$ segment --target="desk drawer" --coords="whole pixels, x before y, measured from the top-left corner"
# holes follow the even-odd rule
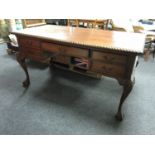
[[[41,46],[44,51],[57,52],[59,52],[61,54],[74,57],[86,57],[87,59],[88,55],[88,51],[87,50],[73,47],[65,46],[60,45],[51,43],[42,43],[42,44]]]
[[[115,65],[105,63],[97,61],[93,61],[92,64],[91,71],[98,73],[100,73],[107,76],[114,77],[124,77],[125,73],[125,66]]]
[[[92,59],[97,60],[99,60],[113,64],[120,64],[125,65],[127,61],[127,56],[114,54],[108,53],[103,53],[95,51],[94,50],[92,57]]]
[[[35,48],[40,49],[40,41],[39,40],[26,37],[23,37],[19,39],[20,46],[23,47]]]
[[[24,53],[22,54],[25,55],[25,56],[34,60],[41,61],[45,60],[45,55],[44,57],[43,52],[40,52],[42,51],[35,49],[37,50],[33,49],[26,48],[22,48],[21,47],[20,52]]]

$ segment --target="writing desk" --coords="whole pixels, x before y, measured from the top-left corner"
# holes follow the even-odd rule
[[[88,59],[90,63],[88,71],[101,74],[108,77],[114,78],[118,80],[119,84],[123,86],[123,91],[116,116],[117,120],[122,120],[122,113],[121,111],[123,103],[131,91],[133,87],[134,81],[134,69],[136,65],[136,59],[137,55],[143,53],[144,44],[145,40],[145,35],[136,33],[119,32],[102,30],[90,29],[70,27],[46,25],[44,26],[37,27],[11,32],[16,35],[18,40],[20,52],[17,55],[17,59],[19,63],[24,70],[26,74],[26,79],[23,83],[23,87],[28,87],[30,83],[30,80],[25,59],[29,58],[43,63],[51,63],[54,57],[61,56],[62,58],[71,57],[83,58]]]

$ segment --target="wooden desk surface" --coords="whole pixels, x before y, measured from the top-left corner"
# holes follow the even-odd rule
[[[74,27],[58,26],[48,25],[44,25],[44,26],[29,28],[17,31],[11,32],[14,34],[30,36],[45,39],[51,40],[78,45],[101,48],[110,49],[114,50],[117,52],[121,51],[122,52],[143,53],[144,44],[145,40],[145,35],[143,34],[124,32],[120,32],[104,30],[90,29]]]

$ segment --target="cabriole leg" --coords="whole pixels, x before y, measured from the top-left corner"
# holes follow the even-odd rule
[[[118,111],[115,117],[116,117],[117,120],[122,121],[123,120],[122,111],[122,106],[126,98],[127,98],[133,87],[134,82],[130,81],[128,81],[124,83],[123,86],[123,93],[121,97],[118,109]],[[120,83],[122,84],[121,81]]]
[[[29,74],[27,68],[27,66],[25,60],[26,58],[19,53],[17,53],[16,56],[18,62],[24,71],[26,76],[26,78],[24,82],[23,83],[23,87],[28,88],[29,84],[30,86],[30,81]]]

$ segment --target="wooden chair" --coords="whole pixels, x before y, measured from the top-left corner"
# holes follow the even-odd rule
[[[78,20],[76,19],[68,19],[67,24],[69,26],[77,27],[78,25]]]
[[[110,21],[109,19],[100,19],[102,20],[94,19],[68,19],[68,26],[82,27],[91,28],[97,28],[104,29],[108,29],[108,25]]]
[[[110,19],[104,19],[100,20],[96,20],[96,23],[97,27],[101,28],[102,29],[108,29],[108,24],[110,23]]]
[[[145,44],[144,55],[144,59],[146,62],[149,58],[150,53],[152,52],[153,54],[153,59],[155,56],[155,35],[146,35]],[[142,26],[133,26],[134,32],[137,33],[143,33],[144,29]]]
[[[133,32],[138,33],[142,33],[144,32],[144,28],[140,26],[133,26],[132,23],[128,22],[125,24],[132,24],[128,26],[128,25],[123,24],[121,25],[117,24],[116,25],[114,21],[112,21],[112,30],[117,31]],[[155,47],[153,47],[154,49],[152,50],[152,47],[155,41],[155,36],[153,35],[147,35],[146,38],[145,42],[144,55],[144,59],[146,62],[149,58],[150,52],[153,52],[153,59],[155,56]],[[124,27],[120,27],[123,25]]]
[[[123,20],[125,21],[121,20],[111,20],[112,30],[117,31],[133,32],[134,32],[134,30],[132,24],[129,20]]]

